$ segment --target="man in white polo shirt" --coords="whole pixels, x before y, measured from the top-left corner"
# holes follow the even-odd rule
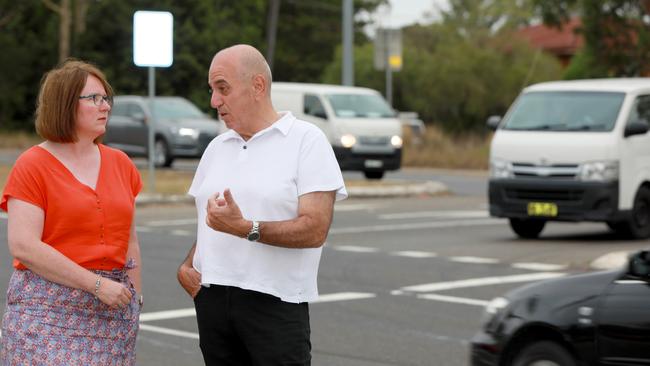
[[[317,274],[321,252],[331,224],[334,201],[348,197],[334,152],[324,135],[315,125],[296,119],[290,112],[276,113],[271,102],[271,72],[263,56],[253,46],[237,45],[217,52],[209,69],[208,81],[212,90],[211,106],[216,109],[230,130],[214,139],[207,148],[199,164],[189,192],[195,199],[198,218],[197,241],[178,271],[179,282],[195,301],[202,354],[207,365],[310,365],[311,351],[308,302],[317,299]]]

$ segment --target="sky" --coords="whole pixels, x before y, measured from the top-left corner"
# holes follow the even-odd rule
[[[391,5],[389,10],[386,6],[379,9],[376,14],[377,24],[386,28],[398,28],[417,23],[424,24],[428,24],[438,19],[438,10],[446,8],[447,0],[389,0]]]

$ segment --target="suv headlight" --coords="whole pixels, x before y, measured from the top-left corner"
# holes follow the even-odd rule
[[[197,129],[189,128],[179,128],[178,131],[179,136],[187,137],[191,137],[195,139],[198,138],[199,134],[199,132]]]
[[[578,179],[582,181],[588,181],[609,182],[618,180],[619,176],[619,165],[618,161],[594,161],[596,162],[582,163],[579,169]]]
[[[513,174],[512,163],[504,160],[498,159],[490,159],[490,177],[499,179],[506,178],[512,178]]]

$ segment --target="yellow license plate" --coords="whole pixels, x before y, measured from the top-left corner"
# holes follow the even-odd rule
[[[555,217],[558,213],[558,208],[555,203],[539,202],[529,202],[527,207],[527,211],[529,216]]]

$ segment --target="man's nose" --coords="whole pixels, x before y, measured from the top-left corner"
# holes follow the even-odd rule
[[[223,104],[223,99],[218,93],[214,92],[213,92],[211,96],[211,104],[212,108],[216,109]]]

